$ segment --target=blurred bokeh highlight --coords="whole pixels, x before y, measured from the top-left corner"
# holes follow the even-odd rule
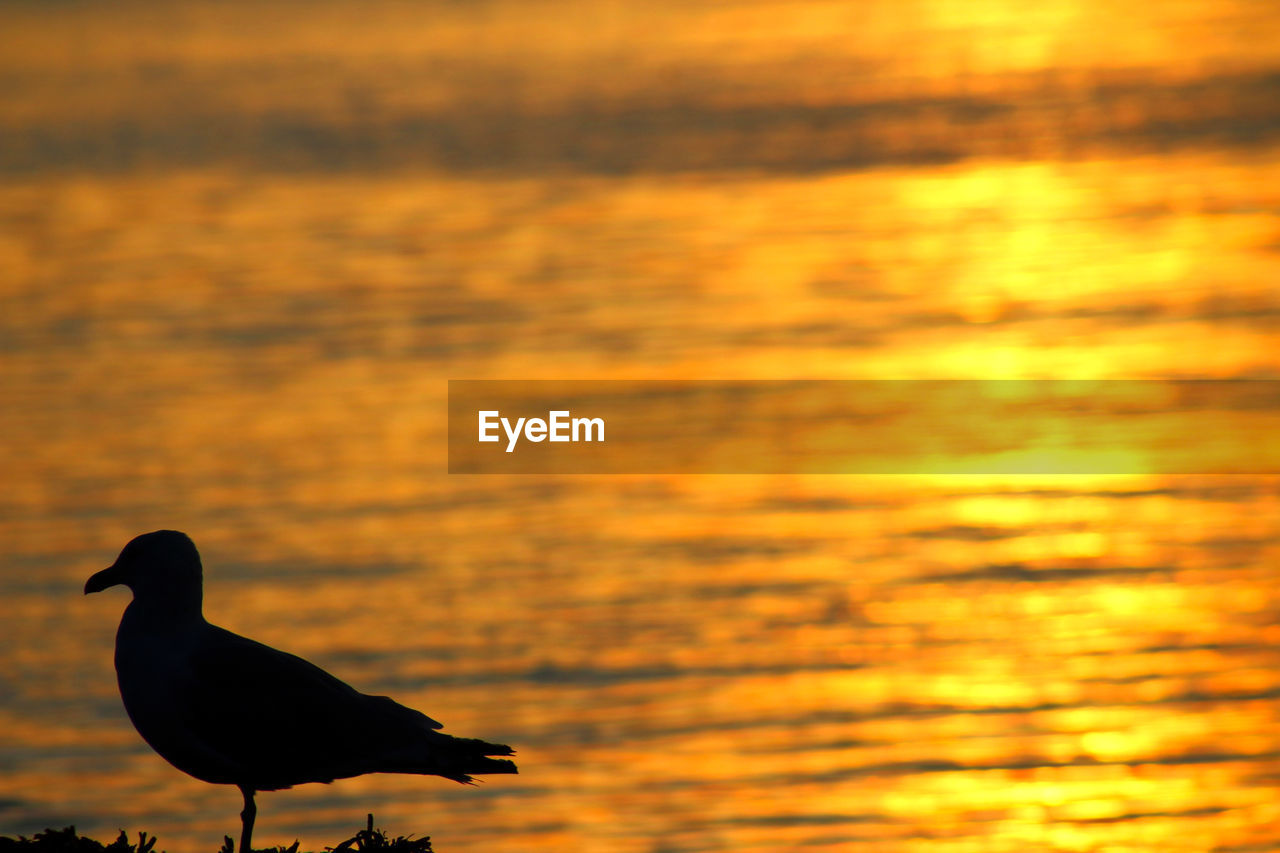
[[[1008,475],[914,478],[814,476],[466,476],[446,474],[447,379],[1277,379],[1280,369],[1280,10],[1261,2],[571,2],[66,2],[0,4],[0,792],[0,834],[67,825],[108,840],[122,827],[156,833],[169,853],[212,851],[236,827],[237,791],[191,781],[150,752],[124,717],[110,664],[123,595],[81,597],[82,582],[135,534],[165,526],[190,532],[206,558],[206,613],[217,623],[310,658],[365,691],[387,693],[466,734],[517,745],[522,774],[469,790],[428,778],[368,777],[261,797],[259,843],[333,844],[372,811],[392,834],[430,834],[438,851],[1029,851],[1256,851],[1280,848],[1280,479],[1270,476]]]

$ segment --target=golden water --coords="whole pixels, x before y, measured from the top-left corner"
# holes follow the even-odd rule
[[[205,555],[208,617],[422,709],[456,733],[516,744],[522,773],[467,790],[427,777],[367,777],[261,796],[258,841],[320,848],[360,827],[368,810],[392,833],[431,834],[439,851],[642,851],[852,849],[871,851],[1256,851],[1280,848],[1280,480],[1260,477],[464,477],[444,473],[447,378],[1276,377],[1280,308],[1280,16],[1262,3],[522,3],[8,4],[0,12],[0,593],[0,833],[72,824],[100,838],[145,827],[172,853],[208,852],[237,827],[238,794],[189,779],[149,752],[124,717],[111,672],[111,643],[125,594],[81,597],[82,582],[136,533],[165,526],[189,531]]]

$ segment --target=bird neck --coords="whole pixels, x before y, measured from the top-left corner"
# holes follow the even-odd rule
[[[152,630],[169,626],[175,627],[204,621],[202,610],[202,591],[198,588],[178,594],[171,590],[164,595],[152,595],[136,592],[133,600],[126,610],[126,618]]]

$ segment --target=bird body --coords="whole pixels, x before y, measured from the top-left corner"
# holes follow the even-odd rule
[[[143,739],[173,766],[205,782],[237,785],[246,796],[241,853],[247,853],[254,814],[253,793],[377,772],[438,775],[462,783],[472,783],[472,774],[517,772],[514,762],[494,757],[514,754],[509,746],[443,734],[440,723],[385,696],[364,695],[310,662],[210,624],[202,614],[202,572],[196,548],[183,533],[159,530],[131,540],[113,566],[88,579],[86,594],[123,582],[135,591],[117,631],[115,661],[121,695],[128,715]]]

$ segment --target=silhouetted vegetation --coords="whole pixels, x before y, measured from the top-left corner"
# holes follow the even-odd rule
[[[29,838],[22,836],[18,838],[0,837],[0,853],[151,853],[157,840],[140,831],[137,845],[130,843],[123,829],[113,842],[106,844],[91,838],[79,836],[72,825],[60,830],[50,828]]]
[[[0,836],[0,853],[153,853],[157,839],[144,832],[139,832],[137,844],[131,843],[123,829],[116,839],[108,844],[77,834],[72,825],[60,830],[50,828],[35,834],[31,839],[21,835],[18,839]],[[324,848],[327,853],[432,853],[431,839],[402,836],[391,839],[387,834],[373,826],[373,815],[369,814],[366,828],[333,847]],[[267,848],[255,848],[254,853],[299,853],[299,844],[296,840],[292,845]],[[234,853],[235,848],[232,838],[227,836],[219,853]]]

